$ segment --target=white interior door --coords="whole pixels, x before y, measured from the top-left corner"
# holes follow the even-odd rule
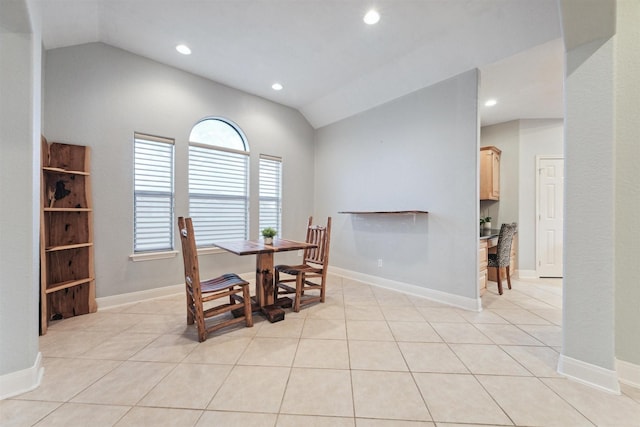
[[[564,181],[564,159],[560,157],[539,157],[537,168],[538,172],[537,211],[537,249],[536,253],[537,263],[537,274],[541,277],[563,277],[563,203]]]

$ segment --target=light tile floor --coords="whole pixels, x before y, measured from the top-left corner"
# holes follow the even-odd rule
[[[470,312],[334,276],[329,278],[327,303],[310,306],[297,313],[288,312],[285,321],[272,324],[256,315],[254,328],[236,327],[215,334],[202,344],[197,342],[194,327],[185,325],[184,296],[180,295],[102,310],[97,313],[54,322],[40,342],[45,373],[42,385],[35,390],[0,402],[0,426],[13,426],[308,426],[407,427],[430,426],[640,426],[640,390],[623,386],[623,395],[610,395],[563,378],[555,372],[561,343],[561,281],[536,281],[514,280],[514,287],[500,296],[491,288],[483,297],[484,312]]]

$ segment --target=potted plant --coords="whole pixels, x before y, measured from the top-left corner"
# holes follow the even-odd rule
[[[267,227],[263,229],[261,234],[264,238],[265,245],[266,244],[272,244],[273,242],[273,237],[277,235],[277,230],[271,227]]]
[[[480,219],[480,222],[481,228],[487,229],[491,229],[491,219],[493,219],[489,216],[485,217],[481,217]]]

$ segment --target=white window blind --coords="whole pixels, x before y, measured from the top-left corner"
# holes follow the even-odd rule
[[[246,239],[248,235],[248,171],[249,153],[245,150],[246,144],[239,131],[229,123],[220,119],[206,119],[195,125],[190,136],[189,157],[189,212],[193,220],[197,243],[199,247],[211,245],[215,241]],[[214,128],[216,132],[209,132]],[[213,126],[210,121],[216,122]]]
[[[269,227],[275,228],[282,237],[281,220],[282,162],[281,158],[263,155],[261,154],[259,168],[259,230]]]
[[[134,133],[134,252],[138,253],[143,252],[173,250],[174,185],[174,140],[166,138]]]

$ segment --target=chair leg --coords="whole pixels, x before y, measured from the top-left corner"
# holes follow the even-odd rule
[[[324,275],[321,279],[320,298],[321,303],[324,303],[325,301],[325,278]]]
[[[274,301],[278,301],[277,300],[279,296],[279,289],[278,284],[280,281],[280,276],[278,271],[274,269],[274,288],[273,286]]]
[[[507,280],[508,285],[508,289],[512,289],[510,277],[510,268],[511,267],[507,266],[505,268]]]
[[[300,273],[296,275],[296,292],[294,304],[294,312],[299,312],[300,310],[300,305],[302,294],[302,290],[304,283],[305,277],[304,273]]]
[[[249,290],[248,285],[242,287],[243,291],[244,308],[245,322],[246,327],[253,327],[252,308],[251,299]]]
[[[198,334],[199,342],[204,342],[207,338],[208,333],[207,333],[202,304],[195,304],[195,313],[196,311],[195,317],[196,325]]]
[[[192,308],[194,303],[193,300],[188,292],[186,294],[187,318],[187,324],[190,325],[194,324],[194,317],[192,312]]]
[[[502,280],[499,267],[496,267],[497,277],[498,290],[500,295],[504,294],[503,293]]]

